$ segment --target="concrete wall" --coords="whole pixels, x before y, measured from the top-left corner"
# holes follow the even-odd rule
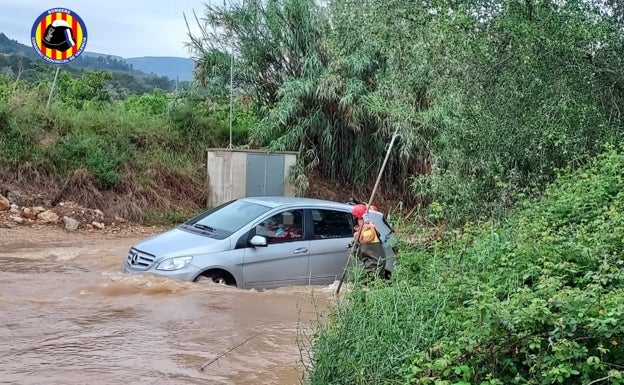
[[[214,207],[231,200],[244,197],[246,190],[246,183],[247,153],[266,153],[265,151],[251,150],[227,149],[208,149],[207,156],[207,170],[209,190],[209,196],[208,203],[209,207]],[[282,154],[285,156],[284,163],[284,196],[294,196],[295,192],[295,187],[289,183],[287,177],[290,166],[296,162],[296,152],[276,152],[270,154]]]
[[[285,155],[284,181],[284,196],[295,196],[295,186],[288,182],[288,174],[290,167],[296,163],[297,157],[297,153],[284,153]]]

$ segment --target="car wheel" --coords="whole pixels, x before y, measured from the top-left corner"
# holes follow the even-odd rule
[[[214,283],[221,285],[234,286],[235,286],[235,282],[234,282],[232,277],[228,276],[228,274],[223,272],[215,271],[214,271],[204,274],[204,278],[205,277]]]
[[[217,274],[215,274],[208,277],[215,283],[223,285],[227,285],[227,280],[223,277]]]

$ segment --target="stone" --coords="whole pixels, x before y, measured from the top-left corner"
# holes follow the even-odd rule
[[[0,211],[4,211],[9,210],[11,206],[9,200],[3,196],[1,194],[0,196]]]
[[[26,220],[25,219],[19,216],[10,216],[10,219],[17,223],[21,224],[22,223]]]
[[[45,223],[57,223],[59,219],[59,216],[54,212],[50,210],[47,210],[42,212],[37,215],[37,219]]]
[[[74,231],[78,229],[80,223],[77,220],[70,217],[65,216],[64,215],[63,220],[65,224],[65,228],[69,231]]]
[[[100,230],[105,228],[105,226],[104,224],[99,222],[94,221],[90,224],[95,228],[100,229]]]
[[[28,219],[36,219],[39,213],[46,211],[44,207],[39,206],[37,207],[27,207],[23,209],[23,216]]]
[[[36,218],[36,214],[32,207],[27,207],[23,209],[23,214],[22,212],[23,217],[28,219],[32,219]]]
[[[20,214],[20,209],[18,205],[13,203],[10,208],[10,212],[14,214]]]

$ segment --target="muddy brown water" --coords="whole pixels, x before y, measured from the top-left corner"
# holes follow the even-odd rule
[[[89,234],[75,235],[59,230],[37,229],[19,232],[14,229],[0,229],[0,384],[258,384],[293,385],[301,383],[303,371],[300,348],[306,345],[319,313],[324,313],[335,289],[331,286],[294,287],[263,291],[240,290],[206,282],[186,283],[150,276],[127,276],[120,272],[122,260],[130,246],[141,239],[142,235],[124,236]]]

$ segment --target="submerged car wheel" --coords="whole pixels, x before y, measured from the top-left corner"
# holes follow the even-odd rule
[[[234,279],[228,272],[219,270],[212,270],[214,271],[209,271],[201,275],[216,284],[231,286],[236,286],[236,283]]]
[[[211,278],[213,282],[218,284],[227,285],[227,281],[224,277],[215,274],[215,275],[208,277]]]

